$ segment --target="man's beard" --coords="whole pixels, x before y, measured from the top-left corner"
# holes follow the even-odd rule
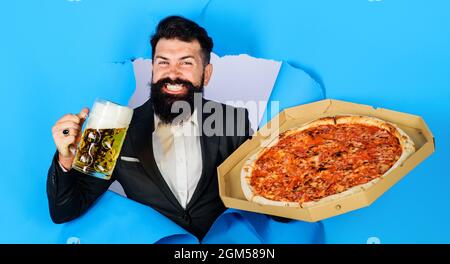
[[[194,103],[194,98],[196,93],[203,94],[204,76],[202,76],[201,82],[199,86],[194,86],[191,82],[177,78],[178,79],[173,80],[169,78],[165,78],[160,80],[155,83],[151,83],[151,92],[150,96],[153,107],[155,113],[162,122],[166,124],[171,124],[175,118],[179,119],[184,120],[191,116],[195,108]],[[176,85],[182,85],[186,88],[186,92],[181,94],[169,94],[163,91],[163,89],[167,84]],[[190,112],[181,112],[173,111],[172,107],[178,102],[182,103],[185,102],[189,105]],[[181,111],[186,110],[183,107]],[[175,109],[179,109],[176,106]]]

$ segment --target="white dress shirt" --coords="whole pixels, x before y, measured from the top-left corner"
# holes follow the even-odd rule
[[[153,148],[154,157],[158,167],[165,181],[180,204],[184,209],[190,201],[200,179],[202,171],[202,157],[199,133],[200,132],[198,123],[196,109],[190,118],[178,125],[167,125],[162,123],[158,117],[154,114],[154,121],[155,129],[152,136]],[[173,136],[173,143],[165,150],[164,142],[167,142],[167,136]]]

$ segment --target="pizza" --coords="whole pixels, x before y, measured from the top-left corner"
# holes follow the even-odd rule
[[[306,208],[342,198],[368,188],[387,175],[392,170],[401,164],[415,151],[414,143],[409,136],[396,125],[377,118],[366,116],[342,115],[321,118],[296,128],[292,128],[282,133],[275,139],[245,161],[241,173],[241,186],[246,199],[261,204]]]

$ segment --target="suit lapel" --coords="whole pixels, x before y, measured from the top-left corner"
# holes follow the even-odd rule
[[[181,206],[165,181],[160,172],[155,160],[153,151],[152,136],[154,129],[154,113],[149,99],[146,103],[144,111],[134,125],[132,130],[130,132],[133,148],[136,152],[136,155],[139,159],[142,166],[147,174],[151,179],[159,188],[170,202],[177,208],[182,210]]]

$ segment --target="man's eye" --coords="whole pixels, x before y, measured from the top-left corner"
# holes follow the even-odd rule
[[[188,61],[184,61],[183,63],[182,61],[182,65],[193,65],[193,63]]]
[[[169,63],[166,61],[159,61],[158,64],[161,65],[166,65]]]

